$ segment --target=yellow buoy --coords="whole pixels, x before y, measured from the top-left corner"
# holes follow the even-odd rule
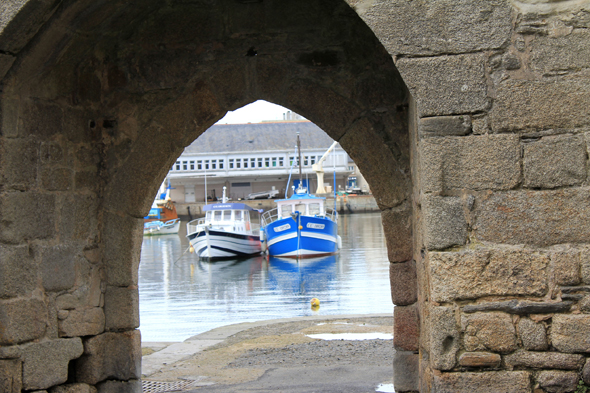
[[[320,300],[316,298],[312,298],[314,299],[311,299],[311,306],[314,307],[319,307],[320,305]]]
[[[304,227],[300,225],[299,228],[299,230],[302,230],[303,228]]]
[[[193,246],[191,245],[189,249],[189,251],[191,254],[195,252],[193,251],[195,251]]]

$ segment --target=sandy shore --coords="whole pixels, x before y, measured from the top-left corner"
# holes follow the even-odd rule
[[[381,370],[382,375],[370,377],[378,380],[366,381],[374,387],[392,382],[393,345],[391,339],[350,339],[349,333],[361,334],[361,338],[392,335],[393,317],[388,315],[307,317],[285,320],[265,321],[226,326],[190,338],[182,343],[143,343],[144,390],[150,384],[154,387],[152,391],[164,391],[166,384],[176,384],[177,388],[199,391],[239,391],[240,386],[250,385],[248,392],[257,391],[255,385],[279,370],[338,368],[342,370],[349,367],[360,371],[360,367],[371,371]],[[338,335],[329,340],[314,338],[318,334]],[[281,384],[280,377],[274,376],[271,382]],[[283,381],[294,389],[293,382]]]

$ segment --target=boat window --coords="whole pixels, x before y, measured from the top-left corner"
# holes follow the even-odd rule
[[[285,218],[290,216],[292,212],[292,205],[284,205],[282,206],[281,207],[281,217]]]
[[[295,205],[295,210],[299,212],[301,213],[299,214],[306,214],[306,205],[304,204],[297,204],[299,205]]]
[[[211,164],[212,169],[216,169],[217,164],[217,160],[215,159],[211,161],[211,163],[212,165]]]
[[[198,170],[202,170],[202,160],[198,160],[197,163],[197,168]]]
[[[194,170],[195,168],[195,161],[191,161],[189,162],[190,166],[190,170]]]
[[[256,166],[256,160],[255,158],[251,158],[250,161],[250,166],[251,168],[255,168]]]
[[[282,167],[284,166],[284,159],[283,157],[279,157],[279,166]]]
[[[223,211],[223,220],[226,221],[230,221],[231,219],[231,211],[229,210],[225,210],[227,211]]]
[[[265,167],[270,167],[270,157],[266,157],[265,160]]]
[[[214,221],[221,221],[222,217],[222,213],[224,212],[221,211],[214,211]]]
[[[248,168],[248,164],[249,162],[248,158],[244,158],[243,160],[244,168]]]
[[[242,219],[242,211],[237,210],[236,212],[235,210],[235,220],[237,221],[241,221]]]
[[[258,167],[261,168],[262,166],[262,158],[258,158]]]
[[[304,156],[304,166],[307,166],[309,161],[309,156]]]
[[[320,204],[318,203],[310,203],[309,206],[309,215],[319,215],[320,213]]]
[[[277,166],[277,157],[272,157],[272,166],[275,167]]]
[[[182,162],[183,166],[182,165],[183,170],[187,170],[188,168],[187,166],[188,162],[186,161],[184,161]]]
[[[224,161],[225,160],[221,159],[219,161],[219,169],[224,169]]]
[[[234,168],[234,159],[229,159],[229,168],[232,169]]]
[[[241,168],[241,158],[237,158],[236,161],[236,168],[239,169]]]
[[[206,213],[206,221],[210,221],[212,217],[212,213],[209,211],[207,212]]]
[[[205,160],[205,165],[204,163],[205,169],[205,170],[209,170],[210,169],[209,166],[209,160]]]
[[[247,211],[242,212],[244,213],[244,220],[246,221],[250,221],[249,212]]]

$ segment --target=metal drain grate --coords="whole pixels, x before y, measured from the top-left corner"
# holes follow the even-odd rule
[[[184,381],[170,382],[148,381],[143,380],[142,383],[142,393],[156,393],[177,392],[200,386],[201,386],[198,381]]]

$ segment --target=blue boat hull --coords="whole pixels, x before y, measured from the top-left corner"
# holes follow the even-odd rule
[[[338,243],[337,224],[329,219],[321,217],[300,215],[300,216],[284,218],[273,222],[264,228],[265,238],[269,255],[283,257],[309,257],[325,255],[336,253],[338,249]]]

